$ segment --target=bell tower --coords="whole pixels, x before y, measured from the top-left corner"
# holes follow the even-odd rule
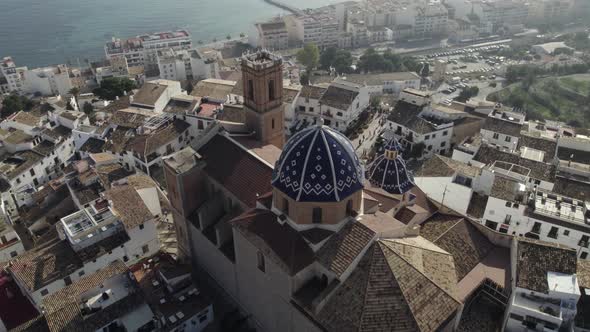
[[[244,106],[247,127],[256,133],[257,140],[264,144],[272,144],[282,149],[285,140],[284,131],[283,80],[282,69],[283,65],[282,58],[265,50],[262,50],[255,53],[244,55],[241,62],[243,79]]]

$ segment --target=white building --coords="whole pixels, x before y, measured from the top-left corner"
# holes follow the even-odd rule
[[[481,135],[484,141],[488,143],[505,149],[508,151],[513,152],[517,150],[520,133],[524,128],[525,114],[503,111],[493,110],[486,119],[481,130]]]
[[[190,34],[187,30],[177,30],[175,31],[161,32],[139,36],[125,40],[114,38],[105,45],[105,52],[107,59],[111,60],[114,57],[125,56],[129,67],[144,67],[146,71],[157,69],[157,52],[160,50],[172,49],[177,50],[187,50],[192,48],[192,42]]]
[[[171,49],[158,51],[158,65],[160,74],[160,78],[168,80],[178,81],[191,80],[199,80],[213,78],[219,78],[219,65],[215,56],[206,56],[196,49],[188,50],[180,50],[176,51]]]
[[[23,244],[20,238],[14,229],[8,224],[8,219],[3,211],[0,211],[0,261],[7,262],[13,259],[17,256],[25,251]],[[2,205],[4,208],[4,203]]]
[[[121,259],[128,265],[134,264],[143,258],[154,255],[160,248],[156,226],[162,213],[156,186],[150,179],[142,180],[145,175],[137,175],[128,178],[108,190],[101,199],[91,202],[89,206],[61,219],[57,226],[60,239],[43,248],[33,249],[15,259],[9,271],[23,292],[36,306],[41,306],[43,299],[84,276],[95,272],[117,259]],[[44,264],[48,261],[52,261],[51,267]]]
[[[23,79],[17,71],[17,68],[12,58],[10,57],[4,57],[0,63],[0,92],[1,94],[14,92],[19,93],[23,93],[24,89]]]
[[[505,316],[505,331],[542,331],[572,330],[574,318],[577,312],[576,306],[581,294],[577,276],[576,253],[574,249],[526,239],[520,239],[513,242],[511,250],[512,262],[512,290]]]
[[[416,14],[414,24],[414,32],[415,36],[425,36],[442,35],[446,34],[448,25],[448,11],[444,5],[440,2],[430,2],[421,6],[419,4],[416,8]]]
[[[405,89],[412,89],[419,90],[421,85],[421,77],[414,72],[392,72],[394,73],[372,74],[368,74],[364,75],[360,74],[353,74],[347,75],[341,78],[349,81],[364,85],[368,88],[371,95],[389,94],[398,95]]]
[[[154,115],[163,113],[165,107],[174,96],[185,94],[182,89],[179,81],[159,79],[145,83],[141,88],[130,97],[131,107],[136,108],[150,112],[153,112]]]
[[[316,86],[304,86],[295,103],[296,122],[303,121],[309,124],[315,124],[320,118],[324,120],[324,124],[342,132],[346,130],[353,121],[357,120],[361,112],[369,106],[370,100],[369,90],[367,86],[343,80],[336,80],[326,87]]]
[[[289,35],[286,23],[280,18],[277,19],[269,22],[261,23],[256,23],[253,28],[253,29],[249,35],[249,44],[255,48],[260,48],[272,50],[281,50],[289,48]]]
[[[315,13],[313,14],[300,16],[292,15],[285,17],[285,22],[291,44],[298,46],[311,43],[316,45],[320,48],[336,47],[341,36],[341,32],[339,20],[333,15],[329,13]]]
[[[448,118],[433,111],[429,94],[424,92],[413,89],[405,89],[400,95],[397,103],[388,118],[385,127],[387,136],[395,137],[407,151],[413,151],[412,154],[417,158],[427,158],[435,154],[444,154],[450,150],[454,124],[453,119]]]
[[[38,93],[44,96],[59,95],[65,96],[69,94],[69,92],[73,87],[68,68],[65,64],[55,66],[39,68],[24,71],[24,78],[23,82],[24,86],[24,92],[33,94]]]

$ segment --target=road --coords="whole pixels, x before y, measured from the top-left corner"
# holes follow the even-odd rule
[[[384,115],[377,114],[379,115],[375,115],[369,124],[368,128],[356,139],[352,141],[354,147],[356,151],[357,155],[360,159],[364,159],[364,154],[368,153],[375,142],[381,130],[380,120],[382,119]]]

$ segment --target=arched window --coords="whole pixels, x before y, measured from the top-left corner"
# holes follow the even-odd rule
[[[254,101],[254,87],[253,80],[248,80],[248,96],[250,100]]]
[[[274,80],[270,80],[268,83],[268,87],[269,101],[273,101],[275,98],[275,87]]]
[[[322,223],[322,209],[319,207],[314,207],[312,213],[312,221],[314,224],[318,224]]]

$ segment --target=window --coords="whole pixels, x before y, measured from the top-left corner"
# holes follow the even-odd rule
[[[348,199],[346,207],[346,212],[348,216],[353,216],[354,212],[353,207],[353,201]]]
[[[37,186],[39,185],[39,183],[37,179],[35,177],[33,180],[34,185]]]
[[[551,227],[551,228],[548,234],[548,237],[555,239],[557,239],[558,233],[558,228],[556,227]]]
[[[143,254],[145,254],[149,252],[149,245],[145,244],[147,245],[142,246],[142,250]]]
[[[254,101],[254,85],[253,80],[248,80],[248,98],[253,101]]]
[[[80,276],[80,277],[84,275],[85,275],[85,271],[84,270],[80,270],[82,271],[79,271],[78,276]]]
[[[270,80],[268,83],[268,86],[269,100],[272,101],[275,99],[275,82],[274,80]]]
[[[541,223],[537,222],[535,222],[533,226],[532,232],[535,233],[539,234],[540,232],[541,227]]]
[[[71,283],[72,285],[72,281],[70,276],[68,276],[63,279],[66,286],[70,285]]]
[[[512,207],[512,203],[510,202],[506,202],[505,206],[508,207]]]
[[[30,174],[31,176],[35,176],[35,174],[34,169],[30,169]]]
[[[432,134],[432,137],[433,139],[436,138],[436,134]]]
[[[520,315],[512,313],[510,315],[511,320],[512,319],[514,319],[519,321],[523,321],[524,319],[524,317]]]
[[[570,231],[568,230],[564,230],[563,235],[565,236],[569,236]]]
[[[511,137],[510,136],[506,136],[505,141],[506,142],[511,142]]]
[[[541,181],[539,180],[534,180],[534,184],[536,185],[540,185],[541,183]]]
[[[18,177],[16,180],[17,185],[18,184],[22,183],[21,182],[21,181]]]
[[[199,120],[198,121],[198,129],[202,130],[203,129],[204,129],[203,121]]]
[[[442,134],[443,136],[447,136],[448,135],[448,131],[444,131]]]
[[[588,248],[589,238],[589,236],[585,235],[584,234],[579,242],[579,246],[581,246],[587,248]]]
[[[140,224],[139,227],[140,230],[143,230],[144,228],[144,224]]]
[[[13,258],[11,257],[15,257],[19,254],[15,251],[11,251],[13,252],[10,252],[10,257]]]
[[[271,121],[271,129],[273,129],[274,131],[275,125],[275,120],[274,117]]]
[[[446,145],[446,142],[442,142],[440,146],[443,147],[447,146]]]
[[[433,147],[431,146],[433,145],[429,145],[427,149],[429,150],[427,151],[431,151]]]
[[[260,271],[265,272],[265,259],[263,253],[260,251],[258,251],[257,254],[257,266]]]
[[[314,107],[309,107],[309,112],[312,113],[314,112]]]
[[[344,113],[340,112],[335,113],[338,115],[336,116],[343,116],[343,114]]]
[[[494,139],[499,139],[499,134],[498,133],[494,133],[493,136]]]
[[[322,222],[322,209],[318,207],[314,207],[312,211],[312,221],[314,224],[318,224]]]
[[[510,225],[511,221],[511,215],[506,215],[505,218],[504,223]]]
[[[207,315],[204,315],[199,317],[199,322],[202,323],[206,321],[207,319]]]
[[[123,256],[123,261],[126,262],[129,260],[128,256],[124,255],[126,256]]]
[[[430,135],[425,135],[425,140],[428,140],[430,137]]]
[[[42,289],[40,293],[41,295],[42,296],[46,296],[48,294],[48,290],[47,289],[43,289],[43,291]]]
[[[586,252],[582,252],[580,256],[581,259],[587,259],[588,253]]]
[[[498,225],[498,223],[496,222],[494,222],[490,220],[486,220],[485,226],[491,229],[496,230]]]

